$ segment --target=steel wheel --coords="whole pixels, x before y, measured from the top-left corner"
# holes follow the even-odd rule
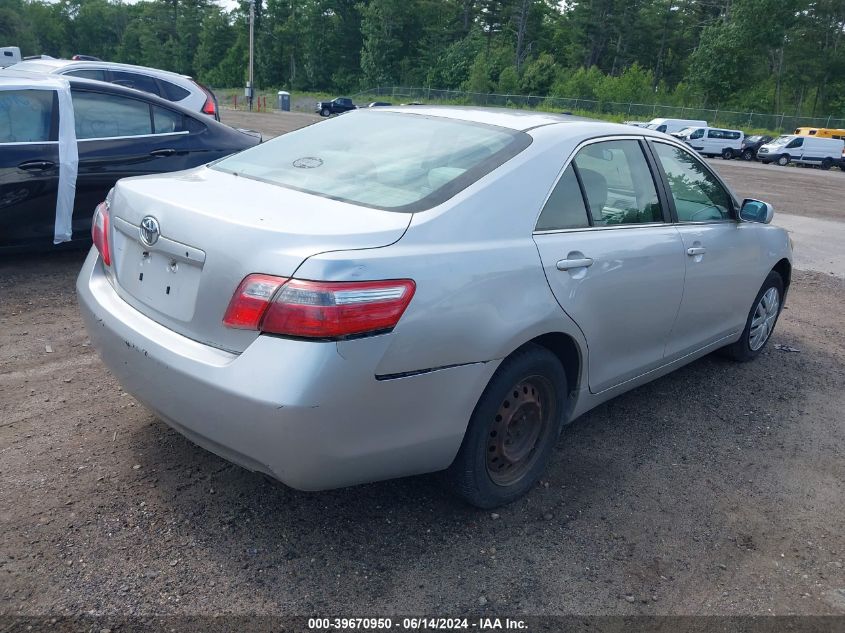
[[[514,386],[502,401],[490,427],[487,443],[487,471],[492,481],[499,486],[510,486],[517,482],[531,469],[537,455],[538,441],[552,420],[556,420],[555,401],[550,383],[547,378],[535,375],[523,379]]]
[[[772,332],[779,312],[780,300],[778,289],[774,287],[770,287],[763,295],[760,299],[755,309],[749,332],[749,346],[752,351],[757,351],[765,344]]]

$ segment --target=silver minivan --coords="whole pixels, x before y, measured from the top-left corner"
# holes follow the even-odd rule
[[[490,507],[511,501],[531,489],[542,474],[564,425],[601,403],[718,349],[738,360],[751,360],[763,351],[782,308],[791,279],[791,245],[785,230],[771,225],[772,207],[755,199],[739,202],[712,169],[685,145],[659,132],[579,118],[510,110],[413,106],[361,109],[310,126],[206,166],[181,173],[122,179],[94,215],[94,243],[76,283],[80,306],[93,344],[122,385],[168,424],[214,453],[300,489],[315,490],[442,470],[452,489],[475,506]]]

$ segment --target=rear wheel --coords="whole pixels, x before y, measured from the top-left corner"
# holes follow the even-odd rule
[[[747,149],[742,152],[741,157],[744,161],[752,161],[754,157],[753,151],[749,149]]]
[[[762,351],[772,334],[782,307],[784,286],[781,276],[773,270],[767,277],[762,287],[755,298],[744,329],[740,338],[736,343],[724,348],[725,354],[734,359],[742,362],[752,360]]]
[[[778,156],[777,163],[779,166],[785,166],[789,164],[790,160],[790,156],[788,155],[783,155],[779,157]]]
[[[483,508],[491,508],[511,502],[526,493],[536,482],[544,471],[560,432],[566,399],[566,376],[560,360],[546,348],[531,344],[521,348],[502,362],[476,405],[458,454],[446,473],[447,482],[454,492],[472,505]]]
[[[833,160],[830,158],[826,158],[824,159],[823,159],[820,165],[821,169],[826,171],[830,169],[833,165]]]
[[[728,160],[732,159],[734,155],[733,150],[730,148],[726,148],[722,151],[721,155],[723,159]]]

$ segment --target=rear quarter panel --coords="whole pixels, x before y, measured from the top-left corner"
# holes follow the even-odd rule
[[[586,348],[580,330],[559,307],[548,285],[532,235],[538,213],[563,163],[577,141],[563,142],[558,134],[537,135],[529,148],[444,204],[414,215],[406,233],[397,243],[380,249],[330,252],[310,257],[295,274],[299,278],[333,280],[411,278],[416,282],[416,295],[393,333],[380,339],[385,351],[377,369],[377,375],[392,375],[441,367],[502,359],[531,338],[550,332],[564,332],[574,337],[582,350]],[[349,343],[338,344],[341,354]]]

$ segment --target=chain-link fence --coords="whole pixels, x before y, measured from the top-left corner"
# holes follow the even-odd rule
[[[711,126],[744,129],[762,129],[789,133],[798,127],[808,127],[845,128],[845,118],[796,116],[785,114],[775,114],[648,104],[612,102],[583,99],[486,93],[399,86],[373,88],[355,95],[354,99],[359,103],[368,101],[387,100],[394,103],[420,101],[486,106],[531,108],[552,111],[618,116],[626,120],[650,120],[657,117],[702,120],[707,121]]]

